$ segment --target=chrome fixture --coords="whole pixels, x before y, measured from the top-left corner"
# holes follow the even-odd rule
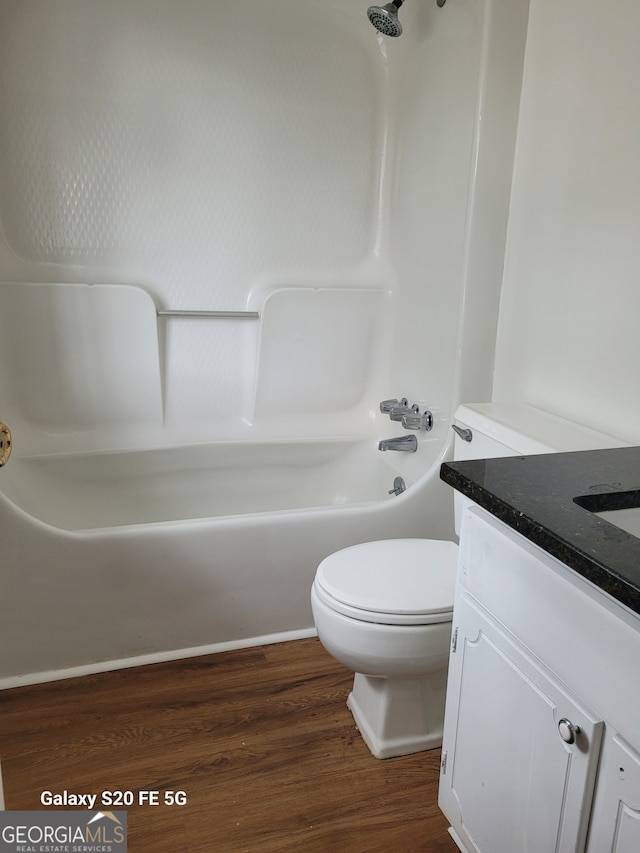
[[[157,310],[157,316],[161,318],[183,318],[206,319],[260,319],[260,313],[257,311],[228,311],[206,310],[176,309],[168,309],[164,310]]]
[[[406,397],[399,399],[393,399],[385,400],[380,403],[380,411],[385,414],[388,414],[391,420],[401,422],[403,427],[410,430],[424,430],[428,431],[432,429],[434,421],[432,413],[428,410],[421,412],[418,404],[414,404],[410,405]]]
[[[580,727],[574,724],[566,718],[562,718],[558,724],[558,729],[561,739],[568,744],[573,744],[580,734]]]
[[[390,495],[397,495],[401,494],[406,490],[406,486],[405,482],[402,477],[398,476],[394,478],[393,488],[387,492]]]
[[[415,415],[419,415],[419,407],[417,404],[413,404],[410,408],[408,405],[400,405],[392,407],[389,413],[390,419],[398,422],[402,421],[405,416]]]
[[[467,428],[463,428],[453,424],[452,428],[461,439],[466,442],[472,442],[473,434],[471,430]]]
[[[368,19],[378,32],[389,37],[398,37],[403,33],[403,28],[398,18],[398,11],[405,0],[394,0],[382,6],[372,6],[368,8],[367,13]],[[436,0],[438,8],[442,8],[445,4],[446,0]]]
[[[428,431],[432,429],[433,425],[433,414],[427,410],[420,415],[419,411],[414,414],[406,414],[401,418],[402,425],[405,429],[414,430],[424,430]]]
[[[393,438],[381,440],[378,445],[378,450],[383,451],[392,450],[406,452],[414,452],[417,450],[418,442],[416,436],[412,434]]]
[[[380,412],[384,414],[389,414],[392,408],[399,406],[408,406],[408,402],[407,398],[402,398],[401,400],[395,399],[384,400],[379,404]]]
[[[383,6],[372,6],[368,8],[367,13],[369,20],[376,30],[382,34],[392,37],[399,37],[402,33],[403,29],[398,17],[398,11],[404,0],[395,0],[392,2],[388,3]]]

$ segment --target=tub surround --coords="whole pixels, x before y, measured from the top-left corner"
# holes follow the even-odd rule
[[[313,631],[309,592],[317,566],[329,553],[375,538],[452,538],[452,493],[438,475],[449,448],[451,415],[460,399],[489,398],[527,22],[528,0],[459,0],[453,5],[415,4],[406,10],[402,40],[381,40],[357,0],[335,6],[337,29],[319,44],[328,9],[286,0],[270,6],[247,0],[225,10],[201,0],[162,5],[146,0],[98,4],[7,1],[0,5],[0,155],[0,361],[12,366],[0,376],[0,416],[12,429],[15,450],[0,479],[0,688],[296,637]],[[433,430],[419,430],[416,453],[378,452],[378,443],[404,431],[378,412],[378,401],[402,394],[433,412]],[[362,461],[354,467],[332,452],[348,445]],[[321,449],[315,477],[309,470],[311,448]],[[408,487],[401,495],[388,495],[400,475]],[[199,314],[231,311],[245,319]]]
[[[443,463],[440,478],[464,495],[636,613],[640,613],[640,539],[594,513],[640,506],[640,447],[617,447],[610,449]]]

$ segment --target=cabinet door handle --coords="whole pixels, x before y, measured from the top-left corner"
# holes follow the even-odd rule
[[[580,731],[579,727],[574,725],[571,721],[566,718],[562,718],[558,724],[558,729],[561,739],[568,744],[573,744],[576,740],[576,738]]]

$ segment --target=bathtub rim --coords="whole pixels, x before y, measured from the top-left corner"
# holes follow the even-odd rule
[[[403,502],[416,495],[421,483],[428,479],[432,472],[438,469],[441,461],[447,456],[450,444],[448,435],[443,446],[431,437],[424,439],[425,444],[437,444],[437,452],[425,460],[425,468],[418,473],[403,471],[401,464],[393,464],[387,453],[382,459],[375,449],[376,459],[389,468],[389,485],[398,474],[406,480],[406,490],[397,496],[389,492],[388,496],[339,504],[327,503],[280,509],[167,519],[76,528],[59,526],[43,519],[26,509],[2,489],[2,480],[0,477],[0,509],[16,514],[25,522],[55,535],[77,539],[98,538],[114,535],[132,535],[137,531],[146,531],[163,529],[227,525],[242,527],[254,519],[272,520],[280,517],[307,516],[311,514],[331,515],[337,512],[382,511],[394,498]],[[288,439],[220,442],[200,442],[191,444],[127,449],[28,454],[18,457],[18,461],[34,461],[54,459],[87,459],[112,456],[124,457],[130,454],[143,454],[175,450],[184,451],[230,447],[239,448],[246,446],[258,447],[275,445],[281,449],[288,446],[321,445],[329,447],[360,448],[367,443],[376,444],[369,437],[335,436],[330,438],[308,437],[292,441]]]
[[[379,512],[389,505],[393,499],[405,501],[415,493],[417,482],[407,487],[406,491],[399,495],[377,500],[356,502],[342,505],[326,505],[258,512],[143,522],[133,524],[73,529],[58,527],[36,517],[15,503],[0,490],[0,508],[3,504],[7,511],[16,513],[25,523],[37,526],[40,530],[60,537],[76,539],[105,538],[116,536],[126,536],[179,528],[186,530],[210,526],[231,526],[240,528],[257,519],[268,521],[282,518],[289,520],[294,517],[307,517],[314,514],[328,515],[359,512],[364,511]]]

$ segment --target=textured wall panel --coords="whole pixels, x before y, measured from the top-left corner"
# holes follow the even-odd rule
[[[30,281],[110,281],[143,285],[161,308],[236,310],[245,308],[258,279],[285,280],[292,269],[304,284],[305,273],[322,274],[354,268],[370,254],[378,206],[377,188],[383,125],[377,91],[384,72],[364,10],[282,0],[237,2],[130,0],[89,3],[84,0],[6,0],[0,7],[0,224],[11,253],[11,279]],[[255,383],[255,339],[247,340],[240,324],[162,322],[161,351],[166,413],[171,424],[238,420]],[[328,28],[328,13],[339,25]]]
[[[334,267],[358,262],[366,251],[374,200],[375,172],[375,85],[366,46],[349,27],[334,31],[330,40],[318,38],[321,9],[297,4],[224,4],[187,0],[176,5],[145,0],[88,4],[82,0],[9,1],[0,10],[0,77],[2,84],[0,146],[1,212],[4,231],[12,248],[27,260],[68,265],[106,265],[125,275],[128,269],[145,270],[157,294],[174,307],[238,307],[253,276],[273,267]]]

